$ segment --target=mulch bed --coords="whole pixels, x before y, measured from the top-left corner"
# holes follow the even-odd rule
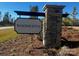
[[[47,49],[44,48],[42,43],[42,39],[38,36],[40,35],[37,35],[33,34],[35,35],[25,34],[18,34],[18,36],[16,38],[9,41],[4,42],[0,43],[0,55],[3,56],[50,56],[63,55],[65,51],[65,50],[61,50],[61,49],[62,47],[59,49],[58,50],[53,48]],[[71,41],[78,41],[79,39],[78,40],[79,36],[78,32],[75,32],[75,34],[72,32],[67,31],[67,28],[66,28],[62,30],[62,36],[68,40]],[[79,51],[79,49],[77,48],[77,51],[75,47],[74,51],[76,51],[77,53],[77,54],[74,55],[79,55],[79,54],[78,50]],[[63,51],[64,51],[64,52],[61,53],[63,53],[63,54],[60,54],[61,51]],[[68,53],[71,49],[73,51],[70,47],[70,50],[68,50]],[[67,53],[67,55],[71,55],[73,54],[69,54]],[[66,53],[67,51],[66,49]],[[75,39],[76,38],[78,39]]]

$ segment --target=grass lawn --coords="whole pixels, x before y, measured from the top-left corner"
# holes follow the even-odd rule
[[[17,33],[13,30],[15,29],[10,28],[12,29],[6,29],[0,30],[0,42],[4,42],[8,40],[10,40],[16,37],[17,35]]]

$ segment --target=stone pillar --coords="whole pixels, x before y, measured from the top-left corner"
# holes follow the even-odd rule
[[[62,18],[62,9],[65,7],[61,5],[46,5],[44,6],[45,14],[45,19],[43,23],[43,45],[47,48],[51,48],[60,47],[61,43],[60,40],[61,42],[61,32]]]

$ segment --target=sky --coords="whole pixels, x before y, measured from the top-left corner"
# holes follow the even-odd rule
[[[5,12],[9,12],[12,16],[12,17],[16,19],[18,15],[13,11],[30,11],[30,6],[38,6],[39,10],[39,12],[45,12],[43,11],[43,7],[45,4],[58,5],[65,5],[65,8],[63,9],[63,13],[66,12],[71,13],[73,9],[73,6],[76,6],[77,7],[77,11],[79,11],[79,2],[0,2],[0,10],[2,14],[1,16],[3,17],[5,13]],[[79,14],[78,12],[77,17],[79,20]]]

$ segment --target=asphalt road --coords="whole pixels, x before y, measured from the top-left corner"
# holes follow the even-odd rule
[[[15,26],[9,26],[7,27],[0,27],[0,30],[5,29],[15,28],[13,27]]]

